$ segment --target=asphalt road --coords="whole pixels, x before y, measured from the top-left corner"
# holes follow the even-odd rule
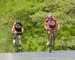
[[[0,53],[0,60],[75,60],[75,51],[74,50],[72,51],[53,51],[52,53],[46,52],[31,52],[17,53]]]

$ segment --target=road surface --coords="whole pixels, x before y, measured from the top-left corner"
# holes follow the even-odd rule
[[[72,51],[53,51],[52,53],[46,52],[26,52],[22,53],[24,52],[20,53],[0,53],[0,60],[75,60],[75,51],[74,50]]]

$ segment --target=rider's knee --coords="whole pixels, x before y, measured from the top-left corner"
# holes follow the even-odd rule
[[[19,35],[19,39],[21,39],[21,35]]]
[[[48,31],[48,35],[50,35],[50,31]]]

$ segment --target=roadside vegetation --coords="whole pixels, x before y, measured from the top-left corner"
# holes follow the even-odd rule
[[[16,18],[18,18],[22,21],[24,28],[24,33],[22,37],[22,52],[32,52],[36,51],[34,52],[43,51],[41,52],[45,51],[48,51],[48,47],[46,46],[47,38],[47,33],[45,29],[44,28],[44,20],[48,12],[51,12],[53,16],[55,16],[59,22],[60,26],[60,32],[57,33],[56,43],[54,49],[55,50],[75,50],[75,0],[0,0],[0,52],[15,52],[15,48],[13,42],[12,44],[13,36],[11,32],[11,29],[14,21],[15,21]]]

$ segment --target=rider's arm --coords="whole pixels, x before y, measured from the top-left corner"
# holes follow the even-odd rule
[[[12,28],[12,34],[14,31],[14,25]]]
[[[48,29],[48,18],[46,16],[44,23],[44,28],[47,29]]]
[[[20,26],[21,24],[22,34],[24,31],[23,24],[21,22]]]
[[[44,28],[47,29],[47,23],[45,21],[44,26]]]
[[[12,29],[12,33],[14,33],[15,29],[14,27],[16,23],[14,23]]]
[[[58,21],[57,22],[56,26],[58,30],[60,29],[60,25]]]

